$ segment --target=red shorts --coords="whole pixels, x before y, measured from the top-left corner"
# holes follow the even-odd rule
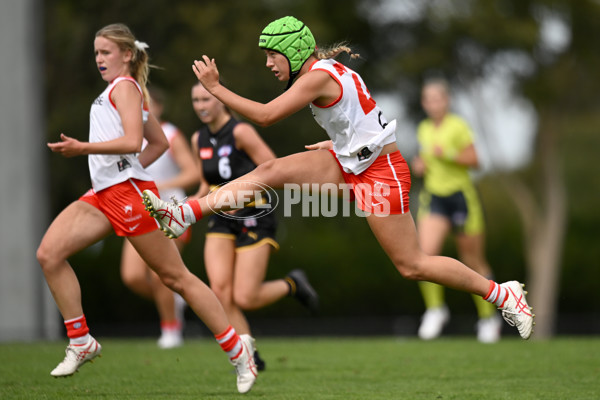
[[[411,185],[410,171],[406,162],[399,151],[380,156],[364,171],[357,175],[345,172],[331,149],[331,154],[335,157],[343,176],[345,182],[351,186],[351,190],[359,209],[365,212],[378,215],[401,214],[409,212],[409,193]]]
[[[130,179],[97,192],[91,189],[78,199],[90,204],[102,212],[109,220],[115,232],[119,236],[138,236],[158,229],[158,224],[154,218],[145,210],[142,198],[142,191],[147,189],[152,191],[158,196],[158,191],[153,181],[143,181],[135,179]]]

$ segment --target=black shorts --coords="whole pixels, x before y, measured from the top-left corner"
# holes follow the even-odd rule
[[[434,214],[441,215],[449,220],[454,232],[470,235],[475,235],[483,233],[485,228],[483,213],[477,192],[474,188],[473,190],[464,190],[456,192],[448,196],[440,196],[430,193],[425,190],[421,190],[418,218],[422,218],[429,214]]]
[[[241,209],[235,214],[237,218],[232,218],[219,214],[215,214],[209,217],[208,224],[207,237],[221,237],[231,239],[235,241],[236,251],[243,250],[259,246],[266,243],[271,245],[275,249],[280,249],[275,237],[277,226],[277,217],[272,213],[255,218],[251,214],[248,209]]]

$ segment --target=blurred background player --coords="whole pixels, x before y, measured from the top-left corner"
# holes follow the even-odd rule
[[[222,304],[232,324],[239,333],[251,334],[250,326],[243,311],[260,309],[289,295],[293,296],[314,313],[318,308],[318,297],[302,270],[291,271],[284,279],[264,281],[271,252],[279,247],[275,239],[277,223],[275,213],[263,214],[263,210],[251,206],[226,214],[214,214],[209,218],[204,251],[204,262],[210,285]],[[253,170],[259,165],[275,158],[275,154],[250,124],[236,120],[227,107],[211,94],[198,82],[192,87],[191,94],[193,109],[204,125],[192,137],[192,145],[200,176],[200,186],[197,194],[190,198],[200,198],[208,194],[214,187],[235,179]],[[255,360],[259,370],[263,370],[266,364],[255,351]],[[269,201],[264,195],[261,201]]]
[[[424,186],[420,193],[417,220],[417,228],[422,250],[429,255],[440,255],[446,238],[453,231],[459,258],[463,263],[488,279],[493,279],[492,271],[485,257],[484,217],[479,197],[468,169],[478,167],[479,162],[471,131],[467,123],[460,117],[449,112],[450,101],[448,83],[441,79],[427,81],[422,89],[422,106],[428,117],[419,124],[417,133],[420,150],[419,155],[413,159],[412,169],[415,174],[424,178]],[[434,339],[441,334],[444,326],[449,320],[450,314],[444,298],[444,287],[434,283],[422,281],[419,284],[426,308],[418,332],[420,338],[426,340]],[[478,313],[477,334],[478,340],[485,343],[492,343],[500,340],[501,321],[496,311],[496,307],[479,296],[472,295]]]
[[[158,341],[158,347],[165,349],[177,347],[183,345],[183,336],[184,312],[185,302],[180,295],[174,293],[161,282],[157,274],[151,270],[129,242],[125,240],[123,245],[121,261],[121,274],[124,284],[135,293],[145,298],[155,302],[160,320],[161,335]],[[177,199],[183,199],[186,195],[185,190],[196,186],[199,182],[198,172],[195,163],[188,141],[176,126],[161,119],[164,109],[164,94],[158,87],[148,87],[150,98],[149,111],[159,122],[169,144],[169,149],[153,163],[145,168],[156,183],[161,198],[168,200],[173,196]],[[189,241],[191,236],[191,229],[174,242],[180,252]],[[143,147],[148,143],[144,140]]]

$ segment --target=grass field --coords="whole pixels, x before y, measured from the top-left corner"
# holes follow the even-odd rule
[[[261,373],[251,392],[242,396],[236,392],[235,374],[217,344],[211,339],[187,340],[184,347],[171,350],[158,350],[154,339],[99,339],[103,347],[103,356],[83,366],[73,377],[57,379],[51,377],[48,372],[63,358],[65,342],[13,343],[0,344],[0,399],[237,399],[241,398],[288,399],[444,399],[476,400],[511,399],[563,399],[567,400],[600,399],[600,337],[567,337],[544,341],[525,341],[515,338],[507,338],[494,345],[483,345],[470,338],[452,338],[429,342],[422,342],[412,338],[374,337],[358,338],[261,338],[258,349],[267,363],[267,370]]]

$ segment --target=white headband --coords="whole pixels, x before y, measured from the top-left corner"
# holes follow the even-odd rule
[[[137,49],[142,51],[150,47],[149,46],[147,43],[138,41],[139,40],[135,40],[134,44]]]

